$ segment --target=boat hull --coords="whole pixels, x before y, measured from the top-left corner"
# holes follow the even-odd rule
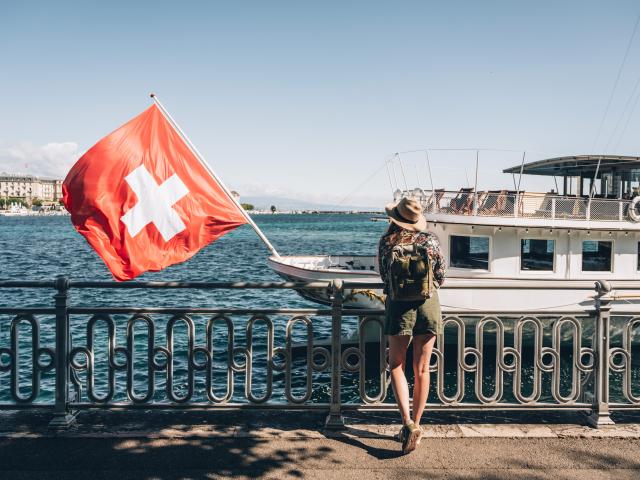
[[[439,291],[440,301],[444,311],[469,314],[499,312],[518,314],[529,313],[572,313],[583,312],[595,307],[595,281],[582,281],[537,280],[536,288],[527,288],[523,285],[531,284],[531,279],[505,279],[458,277],[449,277]],[[384,296],[381,289],[377,288],[381,281],[376,271],[354,271],[339,269],[312,268],[295,264],[297,258],[326,258],[325,257],[270,257],[268,261],[270,267],[280,276],[290,281],[303,282],[331,281],[336,279],[372,284],[371,288],[344,289],[344,308],[384,309]],[[300,290],[299,294],[312,301],[327,305],[331,303],[328,291],[318,290]],[[625,312],[640,312],[640,304],[637,300],[613,301],[613,308],[624,308]],[[374,257],[356,257],[360,259],[373,261]]]
[[[595,308],[595,281],[539,281],[535,288],[524,288],[525,284],[531,285],[531,279],[527,282],[517,279],[481,279],[450,277],[438,292],[444,315],[457,316],[467,325],[476,325],[479,316],[495,315],[504,318],[518,318],[524,316],[536,316],[546,323],[548,319],[587,313]],[[381,279],[374,270],[348,270],[340,268],[315,268],[308,262],[297,263],[297,259],[321,259],[326,257],[271,257],[268,261],[271,268],[279,275],[289,281],[304,282],[331,281],[335,279],[372,284],[371,288],[345,288],[343,305],[345,309],[384,309],[384,295],[379,286]],[[623,310],[625,314],[640,314],[640,301],[628,300],[614,301],[612,305],[612,315]],[[326,305],[331,304],[328,290],[298,290],[298,294],[311,301]],[[380,334],[372,321],[364,330],[365,341],[378,341]],[[581,321],[584,338],[590,337],[594,330],[594,321]],[[447,328],[445,332],[446,343],[457,343],[456,328]],[[361,263],[372,264],[374,257],[357,257]],[[562,336],[570,338],[573,333],[566,328]],[[489,335],[484,343],[493,343],[494,335]],[[533,343],[533,335],[530,343],[525,337],[524,344]]]

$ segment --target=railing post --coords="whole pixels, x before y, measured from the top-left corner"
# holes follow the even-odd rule
[[[52,427],[61,428],[67,427],[71,425],[75,418],[70,412],[68,408],[69,394],[68,396],[69,364],[69,321],[67,299],[68,301],[69,278],[65,276],[58,276],[54,282],[54,286],[57,292],[54,296],[55,301],[56,319],[56,328],[55,332],[56,342],[56,353],[55,357],[56,371],[55,398],[55,405],[54,416],[49,425]]]
[[[337,430],[344,428],[344,421],[341,410],[341,334],[342,318],[343,296],[343,280],[337,279],[332,281],[331,285],[332,299],[332,319],[331,342],[331,397],[329,414],[325,423],[325,428]]]
[[[595,342],[595,372],[594,379],[595,389],[591,414],[587,418],[587,422],[592,426],[596,428],[605,425],[615,424],[610,417],[609,406],[609,344],[610,322],[611,299],[608,294],[611,292],[611,285],[606,281],[597,281],[596,286],[597,292],[595,318],[596,323]]]
[[[556,218],[556,203],[557,199],[555,197],[551,199],[552,216],[552,220],[555,220]]]
[[[625,202],[621,201],[619,203],[619,221],[621,222],[623,221],[624,203]]]

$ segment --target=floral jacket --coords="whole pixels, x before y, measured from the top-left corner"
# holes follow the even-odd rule
[[[385,295],[389,290],[389,282],[387,269],[389,262],[389,257],[393,248],[398,245],[406,245],[417,244],[425,247],[430,257],[432,265],[435,285],[439,287],[444,283],[446,266],[444,257],[441,250],[439,241],[436,235],[430,232],[413,232],[397,227],[393,227],[380,238],[378,249],[378,264],[381,277],[385,285],[384,290]]]

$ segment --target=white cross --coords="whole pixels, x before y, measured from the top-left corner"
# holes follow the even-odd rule
[[[173,175],[160,185],[155,180],[142,164],[126,176],[125,180],[138,198],[138,202],[121,217],[122,222],[126,225],[131,236],[135,237],[147,224],[153,223],[166,242],[186,228],[182,220],[172,207],[175,203],[188,194],[189,190],[177,175]]]

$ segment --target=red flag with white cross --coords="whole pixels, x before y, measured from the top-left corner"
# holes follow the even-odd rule
[[[72,168],[63,182],[63,201],[77,230],[97,252],[117,280],[132,279],[146,271],[157,271],[173,264],[187,260],[205,246],[248,220],[227,189],[217,181],[155,103],[144,112],[101,140],[84,154]]]

